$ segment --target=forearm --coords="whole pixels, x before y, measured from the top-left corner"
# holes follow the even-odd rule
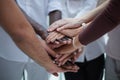
[[[51,24],[56,21],[62,18],[61,15],[62,15],[61,12],[62,11],[56,10],[49,13],[49,21],[50,19],[49,23]]]
[[[83,22],[87,23],[91,21],[99,14],[105,9],[108,4],[110,0],[106,0],[106,1],[91,11],[90,11],[86,14],[82,16],[79,18],[77,19],[81,21],[82,19],[83,21]]]
[[[84,23],[89,23],[90,25],[89,21],[90,22],[100,14],[107,6],[110,0],[106,0],[105,2],[100,5],[96,8],[91,11],[90,11],[86,14],[82,16],[79,18],[77,19],[81,22],[82,21]],[[81,28],[77,28],[76,32],[80,33],[81,32]]]
[[[11,37],[15,42],[18,47],[30,57],[40,64],[45,67],[48,67],[49,63],[52,64],[52,62],[49,57],[48,55],[41,45],[40,41],[39,40],[36,36],[35,32],[34,32],[32,27],[31,26],[27,21],[23,14],[22,13],[19,9],[14,1],[15,0],[0,0],[0,24],[4,29]],[[6,5],[7,3],[7,7]]]
[[[27,19],[32,26],[36,33],[40,36],[41,36],[42,39],[45,40],[48,34],[47,30],[41,25],[28,16],[26,15],[25,15]]]
[[[40,36],[41,36],[42,39],[45,40],[48,34],[47,30],[41,25],[34,20],[29,16],[21,9],[21,10],[24,14],[24,15],[29,22],[32,26],[36,33]]]
[[[95,20],[85,29],[84,30],[81,34],[80,32],[79,38],[80,42],[85,45],[86,45],[102,36],[103,35],[107,32],[108,32],[114,28],[119,24],[120,20],[120,14],[119,16],[120,12],[120,1],[118,0],[111,0],[108,6],[107,7]]]

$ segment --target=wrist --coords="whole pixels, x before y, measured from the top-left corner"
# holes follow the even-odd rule
[[[79,35],[78,35],[74,37],[73,38],[73,44],[74,48],[81,48],[85,46],[86,45],[82,45],[84,44],[80,43],[79,39]],[[86,24],[87,23],[82,23],[82,27],[77,30],[82,31],[87,27]]]
[[[53,63],[48,65],[48,66],[45,67],[46,69],[49,73],[53,73],[57,72],[58,67],[53,61]]]
[[[87,20],[84,18],[76,18],[77,22],[79,22],[82,27],[82,23],[86,23]]]
[[[79,37],[79,35],[78,35],[74,37],[73,40],[73,47],[76,48],[76,49],[85,47],[85,44],[84,46],[81,42],[80,44]]]

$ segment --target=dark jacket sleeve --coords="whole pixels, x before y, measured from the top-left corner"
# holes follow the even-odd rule
[[[103,35],[108,32],[115,28],[120,22],[120,0],[111,0],[107,7],[106,8],[100,15],[96,17],[90,25],[85,29],[84,30],[84,31],[80,33],[79,38],[79,39],[82,44],[86,45],[102,36]]]

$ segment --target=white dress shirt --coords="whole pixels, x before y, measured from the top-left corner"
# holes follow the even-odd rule
[[[81,16],[88,12],[89,11],[93,9],[97,6],[98,0],[62,0],[63,8],[63,13],[62,11],[63,15],[63,18],[71,18],[76,17],[76,18]],[[104,54],[104,40],[105,39],[101,38],[98,40],[93,42],[85,47],[83,54],[81,55],[80,56],[77,61],[78,62],[83,62],[86,56],[87,61],[93,60],[94,59],[101,55],[103,52]]]
[[[50,11],[57,10],[61,10],[61,9],[60,5],[59,0],[16,0],[19,6],[30,16],[37,22],[42,25],[46,28],[48,27],[46,23],[47,22],[46,18],[47,20],[47,15]],[[27,62],[29,59],[29,57],[22,52],[15,44],[8,34],[1,28],[3,27],[0,27],[0,57],[1,57],[8,60],[14,61]]]

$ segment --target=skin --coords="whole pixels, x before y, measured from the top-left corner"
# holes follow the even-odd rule
[[[66,51],[67,53],[67,49],[69,51],[68,49],[70,48],[65,48],[66,45],[71,45],[72,40],[69,38],[67,37],[69,36],[66,36],[57,31],[52,31],[54,32],[49,32],[49,34],[46,39],[47,43],[51,43],[52,41],[52,43],[56,41],[56,40],[60,42],[62,41],[63,42],[67,44],[65,45],[63,45],[59,47],[54,49],[56,52],[57,53],[61,53],[60,49],[61,50],[62,49],[66,49]],[[60,11],[56,10],[49,13],[49,15],[50,21],[49,19],[50,23],[50,24],[54,23],[54,22],[59,20],[63,17],[61,17],[62,15]],[[68,64],[68,60],[66,59],[65,61],[64,58],[67,57],[71,58],[71,61],[69,62],[74,63],[75,59],[76,59],[76,55],[75,54],[73,58],[72,54],[71,56],[66,55],[64,56],[63,57],[63,58],[60,59],[62,60],[58,61],[59,60],[58,57],[56,57],[55,61],[57,62],[59,66],[66,64]],[[80,54],[80,52],[77,52],[80,50],[76,49],[78,50],[74,49],[74,51],[72,51],[68,52],[69,54],[73,53]],[[80,31],[78,29],[74,29],[78,32]],[[61,55],[58,54],[57,56],[60,56],[62,57],[63,56]],[[63,31],[64,33],[64,30]]]
[[[37,23],[27,15],[24,13],[28,21],[31,23],[32,26],[35,30],[38,35],[40,35],[42,37],[42,39],[45,39],[47,37],[47,34],[48,34],[46,29],[41,25]],[[61,46],[65,45],[65,44],[68,44],[68,43],[66,43],[66,42],[70,42],[68,40],[67,41],[66,40],[64,41],[63,39],[60,41],[60,40],[58,40],[59,41],[59,44],[56,44],[56,43],[49,43],[48,45],[44,40],[42,41],[43,45],[46,50],[46,51],[51,52],[49,53],[53,57],[55,58],[56,55],[56,53],[52,50],[51,49],[54,49],[54,50],[58,48]],[[56,11],[54,11],[49,14],[50,17],[50,23],[54,22],[54,21],[59,20],[61,18],[60,15],[61,15],[61,12],[57,10]],[[64,67],[70,67],[65,64],[65,65],[62,65],[62,67],[64,66]],[[51,53],[53,53],[51,54]],[[71,65],[73,65],[71,64]],[[52,21],[51,20],[52,20]],[[57,33],[57,32],[56,32]],[[55,41],[54,41],[55,42]],[[66,42],[65,42],[66,41]],[[59,51],[58,51],[59,52]],[[70,63],[69,63],[70,64]],[[73,66],[74,66],[74,65]]]
[[[27,19],[30,23],[34,29],[36,33],[40,36],[41,36],[42,39],[41,38],[42,44],[43,46],[48,53],[52,58],[56,58],[56,54],[55,51],[54,51],[51,49],[57,48],[63,45],[68,44],[66,43],[62,40],[63,41],[58,40],[60,41],[56,41],[60,43],[58,44],[55,43],[57,42],[51,43],[48,44],[44,41],[46,38],[48,34],[47,30],[41,25],[33,20],[32,18],[27,15],[26,14],[23,10],[25,16],[26,16]],[[60,18],[59,15],[61,15],[61,12],[57,10],[55,11],[54,11],[49,14],[50,18],[50,22],[54,22],[52,21],[56,20]],[[76,71],[78,69],[76,65],[75,64],[71,64],[71,66],[69,62],[69,66],[68,64],[67,66],[68,62],[60,67],[63,67],[61,68],[67,69],[71,69],[76,68]],[[42,40],[43,38],[44,40]]]
[[[108,4],[110,0],[106,0],[105,2],[93,10],[82,16],[78,18],[71,18],[63,19],[59,20],[52,24],[51,25],[49,29],[47,30],[50,31],[50,32],[55,30],[60,31],[64,29],[72,29],[77,28],[81,26],[83,22],[85,23],[89,23],[90,22],[100,13],[105,9]]]
[[[0,0],[0,24],[4,30],[8,33],[18,47],[26,54],[34,60],[40,65],[44,67],[47,71],[53,74],[57,74],[57,72],[64,72],[69,71],[73,71],[75,70],[66,69],[59,67],[55,64],[53,62],[48,55],[48,54],[42,45],[42,41],[37,37],[35,32],[34,31],[32,27],[27,20],[16,4],[14,0]],[[7,3],[7,7],[6,5]]]
[[[59,20],[52,24],[51,24],[49,29],[47,30],[50,32],[56,31],[59,33],[55,34],[49,34],[47,38],[47,42],[49,42],[53,41],[58,38],[60,39],[61,36],[65,36],[65,35],[71,37],[73,37],[77,35],[77,33],[78,35],[81,29],[79,28],[81,27],[83,22],[86,23],[88,23],[92,21],[98,14],[102,12],[109,2],[109,0],[106,0],[105,2],[93,10],[89,12],[85,15],[81,16],[83,17],[77,18],[68,18]],[[63,34],[60,36],[58,36],[59,34]],[[58,37],[53,37],[56,36]]]
[[[71,18],[63,19],[59,20],[52,24],[51,25],[49,29],[48,30],[49,32],[56,31],[63,34],[64,35],[66,35],[73,38],[74,37],[76,36],[75,32],[76,33],[77,31],[77,36],[80,32],[84,30],[85,29],[81,27],[83,22],[85,23],[89,23],[90,22],[100,13],[105,9],[109,2],[109,0],[108,0],[102,4],[95,9],[91,11],[79,18]],[[65,56],[67,54],[72,55],[69,53],[65,53],[66,51],[66,49],[62,48],[64,49],[60,48],[62,49],[59,49],[62,55],[64,52]],[[67,50],[69,52],[70,51],[74,51],[74,47],[71,47],[74,45],[72,44],[68,46],[72,48]],[[48,39],[47,39],[49,43],[51,40],[50,38],[53,36],[51,35],[49,35]],[[72,35],[68,35],[71,34],[72,31]],[[80,42],[78,44],[81,42],[77,41],[78,42]],[[67,57],[66,58],[67,60]]]

